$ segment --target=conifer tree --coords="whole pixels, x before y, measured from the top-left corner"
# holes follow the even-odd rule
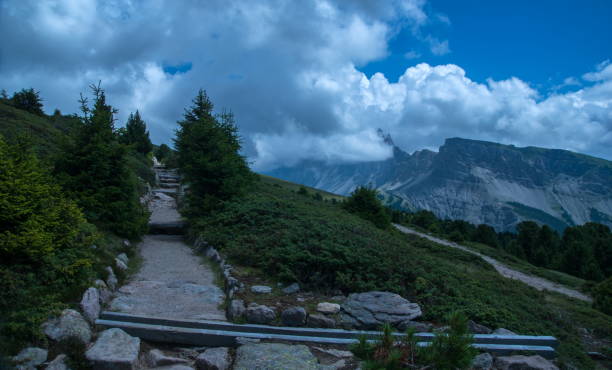
[[[148,213],[140,203],[137,178],[129,168],[126,161],[126,147],[119,143],[114,128],[114,115],[116,111],[107,103],[104,91],[98,86],[91,86],[95,100],[93,108],[89,108],[87,99],[81,98],[83,115],[71,141],[64,144],[61,154],[56,162],[56,172],[63,185],[74,197],[82,208],[88,220],[102,227],[129,238],[135,238],[146,232]]]
[[[254,178],[244,157],[240,154],[241,142],[233,115],[229,113],[223,113],[217,116],[213,115],[213,104],[203,90],[199,90],[198,95],[194,98],[192,106],[184,111],[184,119],[178,122],[179,127],[176,133],[175,145],[179,170],[190,187],[187,196],[187,214],[200,215],[207,211],[216,207],[235,196],[243,193],[246,187]]]
[[[14,93],[11,99],[10,98],[10,103],[16,108],[25,110],[31,113],[42,116],[44,115],[43,108],[42,100],[38,92],[31,88],[29,89],[22,89],[21,91]]]
[[[149,133],[146,128],[146,124],[142,119],[138,110],[134,113],[131,113],[125,127],[120,137],[122,142],[128,145],[133,145],[136,151],[145,155],[149,153],[153,148],[149,135]]]

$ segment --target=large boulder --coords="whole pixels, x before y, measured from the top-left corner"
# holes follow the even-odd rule
[[[48,351],[44,349],[35,347],[28,347],[19,352],[19,353],[11,359],[15,365],[17,369],[21,369],[25,370],[34,369],[39,365],[43,364],[47,359]]]
[[[80,313],[71,309],[66,309],[61,314],[59,318],[55,318],[46,322],[42,326],[43,332],[51,339],[57,342],[68,340],[77,340],[86,345],[91,341],[92,333],[89,325]]]
[[[224,370],[229,369],[230,365],[230,360],[229,349],[225,347],[208,348],[196,358],[196,366],[198,370]]]
[[[320,314],[312,314],[308,316],[307,321],[307,325],[308,327],[317,328],[335,328],[336,324],[335,320],[324,315]]]
[[[306,322],[307,313],[303,307],[291,307],[284,310],[281,314],[281,320],[284,326],[304,326]]]
[[[538,355],[532,356],[514,355],[516,356],[507,356],[497,357],[495,360],[495,367],[500,370],[558,370],[558,367],[553,364],[553,363]]]
[[[132,370],[136,368],[140,349],[140,339],[136,337],[132,337],[119,328],[112,328],[104,331],[100,334],[94,345],[87,350],[85,354],[86,358],[92,363],[94,370],[109,370],[113,369],[122,370]]]
[[[100,298],[98,290],[96,288],[90,287],[85,292],[80,303],[81,309],[85,317],[92,325],[99,316],[100,312]]]
[[[248,344],[241,346],[237,349],[236,360],[234,366],[234,370],[261,369],[319,369],[318,360],[305,345],[292,345],[277,343],[258,343],[256,344]]]
[[[404,327],[407,322],[422,315],[421,310],[418,304],[410,302],[399,295],[390,292],[370,291],[372,292],[350,294],[346,301],[341,306],[341,318],[343,327],[370,330],[379,329],[383,323],[388,323],[396,327]]]
[[[264,305],[259,305],[255,303],[251,303],[246,310],[246,318],[249,323],[260,324],[268,324],[276,319],[276,315],[274,309]]]

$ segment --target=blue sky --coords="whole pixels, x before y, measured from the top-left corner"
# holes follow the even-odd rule
[[[389,80],[396,81],[408,65],[417,62],[425,62],[433,65],[450,63],[459,65],[466,70],[469,78],[478,82],[485,82],[487,78],[499,80],[514,76],[526,81],[543,92],[560,85],[569,77],[577,78],[597,64],[612,57],[612,1],[606,0],[524,0],[502,1],[468,0],[432,0],[425,6],[433,13],[448,19],[449,23],[434,18],[431,25],[425,27],[439,38],[448,40],[450,52],[443,55],[433,55],[426,45],[415,39],[409,29],[405,29],[390,41],[390,54],[388,58],[370,63],[358,69],[369,75],[382,71]],[[404,54],[411,49],[421,56],[407,60]]]
[[[240,0],[5,0],[0,2],[0,87],[11,93],[30,86],[40,91],[48,114],[58,107],[64,113],[77,113],[79,93],[87,93],[89,84],[101,81],[109,102],[118,110],[117,123],[122,126],[131,112],[140,111],[155,143],[171,143],[176,124],[200,88],[205,89],[218,110],[232,110],[244,142],[244,152],[258,171],[293,165],[305,159],[332,162],[376,161],[388,158],[393,153],[376,134],[378,127],[391,134],[396,145],[409,152],[425,148],[436,151],[446,138],[459,137],[517,145],[566,149],[612,160],[612,1],[594,0],[383,0],[268,0],[262,1]]]

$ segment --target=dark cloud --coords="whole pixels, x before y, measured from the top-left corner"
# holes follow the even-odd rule
[[[175,125],[199,88],[205,88],[218,109],[232,109],[245,141],[246,152],[259,169],[292,163],[305,158],[339,161],[376,160],[391,155],[374,133],[378,126],[392,133],[397,143],[409,150],[439,146],[447,136],[461,136],[524,144],[564,147],[610,157],[611,137],[611,67],[605,63],[583,78],[589,83],[579,91],[542,98],[524,82],[516,79],[479,84],[469,80],[458,66],[412,65],[397,83],[391,83],[380,73],[368,79],[355,68],[386,56],[389,40],[403,28],[408,28],[423,45],[434,39],[441,46],[446,41],[424,34],[420,27],[430,22],[422,0],[368,1],[253,1],[239,0],[193,1],[69,0],[55,1],[15,0],[1,2],[0,87],[12,91],[31,86],[41,91],[48,112],[58,107],[65,112],[76,112],[79,93],[86,91],[89,84],[101,80],[111,103],[120,110],[119,119],[123,123],[129,113],[139,108],[149,125],[154,142],[170,142]],[[167,68],[190,64],[178,74]]]

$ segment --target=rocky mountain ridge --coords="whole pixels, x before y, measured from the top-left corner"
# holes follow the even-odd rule
[[[602,223],[612,227],[612,162],[564,150],[529,147],[522,148],[490,142],[458,138],[448,138],[437,153],[429,150],[422,150],[408,154],[395,145],[390,137],[379,132],[382,140],[393,147],[393,157],[383,161],[348,164],[330,164],[314,161],[305,161],[294,167],[274,169],[266,174],[336,193],[346,195],[359,185],[369,185],[379,189],[388,205],[412,211],[422,209],[430,210],[440,218],[461,219],[477,224],[488,224],[499,230],[511,230],[521,221],[530,220],[549,225],[558,230],[591,221]]]

